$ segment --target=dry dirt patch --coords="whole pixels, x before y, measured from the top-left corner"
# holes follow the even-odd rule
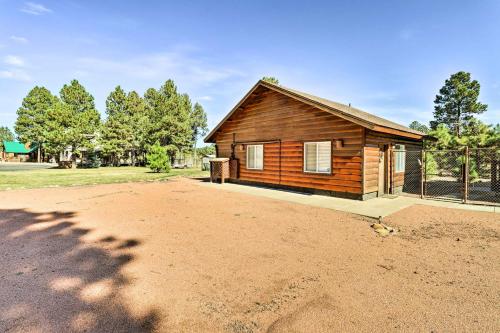
[[[462,211],[423,206],[414,206],[387,217],[384,222],[399,229],[396,235],[384,238],[377,236],[370,227],[370,221],[350,214],[203,187],[190,180],[180,179],[165,183],[105,185],[90,187],[0,192],[0,332],[48,331],[275,332],[376,331],[404,330],[433,331],[498,331],[500,327],[497,317],[500,291],[499,243],[500,219],[498,214]]]

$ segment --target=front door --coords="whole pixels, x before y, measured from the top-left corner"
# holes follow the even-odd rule
[[[385,187],[386,189],[385,182],[385,151],[383,147],[382,146],[379,150],[379,157],[378,178],[378,196],[383,196],[385,193]]]

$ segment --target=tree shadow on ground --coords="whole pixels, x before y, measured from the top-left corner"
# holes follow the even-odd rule
[[[32,331],[55,332],[151,332],[159,322],[158,312],[152,309],[139,317],[132,315],[119,292],[130,282],[121,272],[122,268],[134,258],[130,251],[132,247],[140,245],[139,241],[134,239],[120,240],[113,236],[108,236],[95,243],[82,241],[82,237],[91,231],[76,227],[75,214],[71,212],[59,212],[37,213],[22,209],[0,210],[0,332],[25,332]]]

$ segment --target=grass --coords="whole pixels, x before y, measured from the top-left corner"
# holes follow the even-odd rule
[[[54,187],[75,186],[101,184],[151,181],[161,181],[175,176],[204,177],[208,176],[208,172],[197,169],[173,169],[168,173],[152,173],[149,168],[141,167],[103,167],[95,169],[49,169],[27,170],[0,172],[0,190]]]

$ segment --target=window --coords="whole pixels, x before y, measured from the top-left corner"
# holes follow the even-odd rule
[[[406,158],[405,146],[403,145],[397,144],[399,145],[395,145],[395,172],[404,172],[405,170],[405,156]]]
[[[246,165],[247,169],[251,169],[262,170],[263,168],[263,145],[248,145],[247,148]]]
[[[304,143],[304,172],[319,173],[331,173],[331,141],[326,141],[324,142],[310,142]]]

